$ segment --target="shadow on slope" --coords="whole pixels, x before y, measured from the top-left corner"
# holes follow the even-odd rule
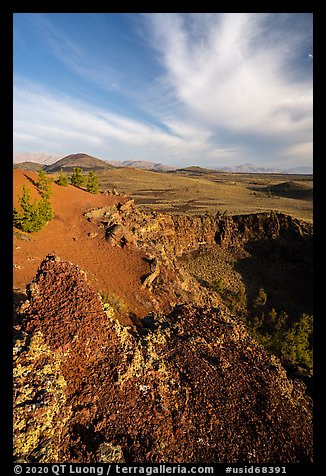
[[[301,200],[313,200],[313,185],[309,183],[304,183],[297,181],[291,181],[289,182],[283,182],[278,184],[272,185],[272,184],[265,187],[247,187],[251,190],[268,193],[269,194],[279,196],[279,197],[290,198]]]
[[[260,287],[264,289],[267,295],[267,301],[270,307],[285,311],[297,317],[300,313],[313,313],[313,299],[312,238],[308,238],[304,241],[290,242],[279,237],[271,240],[263,240],[245,243],[245,249],[250,255],[237,261],[234,268],[242,277],[245,285],[249,308],[252,309],[254,301],[258,294]]]

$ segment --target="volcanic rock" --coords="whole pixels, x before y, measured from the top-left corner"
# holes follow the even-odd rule
[[[88,283],[85,274],[76,266],[55,256],[48,256],[43,262],[34,280],[28,288],[28,299],[20,313],[20,323],[17,327],[14,364],[15,389],[14,430],[15,460],[19,462],[82,462],[87,463],[117,461],[140,463],[178,462],[189,463],[295,463],[312,461],[312,404],[303,384],[288,379],[284,369],[276,358],[269,356],[259,344],[249,336],[244,326],[223,308],[196,307],[189,304],[177,306],[168,315],[152,314],[133,327],[124,327],[104,310],[99,296]]]

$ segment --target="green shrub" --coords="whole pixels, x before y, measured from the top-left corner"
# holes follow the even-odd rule
[[[312,342],[313,320],[311,315],[302,314],[297,322],[292,325],[285,334],[281,351],[282,354],[287,356],[295,363],[302,363],[306,365],[310,368],[312,368]]]
[[[50,202],[47,198],[43,197],[39,203],[39,213],[42,218],[46,223],[54,218],[54,215],[52,207]]]
[[[52,180],[48,177],[46,175],[43,169],[41,168],[38,175],[38,181],[37,186],[41,192],[43,197],[49,198],[51,194],[51,190],[50,185]]]
[[[312,369],[312,315],[302,314],[295,322],[291,322],[288,315],[285,311],[277,312],[274,308],[268,313],[263,312],[245,320],[250,332],[254,338],[258,341],[270,352],[279,357],[282,355],[288,357],[294,364],[303,364]]]
[[[56,185],[57,184],[61,186],[65,186],[65,187],[69,185],[69,181],[67,176],[63,170],[61,168],[59,177],[56,181]]]
[[[29,233],[41,230],[46,224],[49,221],[53,218],[53,211],[47,196],[43,196],[40,201],[36,200],[31,204],[30,190],[23,185],[23,194],[19,198],[19,202],[21,206],[20,210],[14,208],[14,226],[23,231]]]
[[[88,192],[93,194],[97,194],[99,191],[99,183],[98,178],[94,172],[93,171],[89,171],[88,176],[87,183],[86,187]]]
[[[73,173],[70,180],[72,185],[79,186],[83,186],[85,182],[85,179],[83,175],[82,174],[82,169],[78,167],[77,167],[73,169]]]

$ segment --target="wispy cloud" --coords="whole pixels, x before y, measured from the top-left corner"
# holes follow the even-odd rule
[[[248,161],[270,166],[275,162],[287,164],[297,159],[311,165],[312,156],[312,113],[312,80],[306,69],[300,69],[300,61],[311,67],[311,45],[305,50],[305,30],[295,16],[297,27],[288,28],[291,18],[286,14],[165,14],[136,15],[132,17],[133,31],[127,30],[121,33],[128,45],[137,40],[146,53],[154,55],[149,64],[159,64],[158,68],[146,74],[147,61],[136,61],[127,47],[123,61],[114,61],[104,45],[94,50],[87,41],[79,42],[57,21],[43,14],[33,14],[28,17],[34,28],[40,32],[51,53],[71,74],[68,81],[79,86],[80,78],[86,82],[82,85],[84,101],[78,100],[72,87],[70,95],[61,90],[30,82],[21,83],[16,77],[15,100],[15,146],[17,150],[26,150],[33,143],[39,150],[65,154],[71,151],[84,150],[103,158],[122,159],[139,158],[186,165],[197,164],[215,166]],[[99,108],[91,99],[97,94],[97,105],[105,90],[113,94]],[[102,23],[102,17],[92,16],[93,21]]]
[[[299,163],[304,162],[305,158],[308,157],[312,157],[313,153],[313,143],[314,142],[311,141],[307,142],[303,142],[293,145],[286,147],[282,152],[283,155],[290,158],[294,161],[301,162]]]
[[[125,81],[124,74],[116,68],[103,61],[103,58],[97,56],[96,51],[88,51],[83,47],[75,42],[65,33],[51,22],[45,15],[39,14],[33,14],[28,17],[33,26],[41,31],[43,36],[43,41],[47,42],[53,54],[68,68],[83,79],[90,81],[107,90],[112,91],[122,89]]]
[[[184,106],[189,114],[209,127],[260,136],[272,137],[294,141],[303,134],[311,137],[312,125],[312,82],[304,79],[290,77],[288,65],[304,40],[304,33],[276,29],[275,33],[267,27],[269,20],[276,19],[264,14],[231,14],[198,16],[201,20],[197,23],[191,15],[159,14],[146,16],[154,42],[166,70],[166,78],[178,99]]]
[[[14,119],[15,139],[17,151],[22,151],[28,141],[34,141],[36,147],[43,151],[46,144],[57,154],[78,150],[97,151],[103,159],[116,158],[130,159],[136,156],[149,160],[160,160],[164,162],[168,162],[179,156],[187,156],[190,161],[204,153],[215,153],[214,146],[206,142],[207,134],[203,130],[201,138],[198,134],[191,135],[194,131],[176,123],[170,124],[171,132],[166,132],[158,127],[109,112],[104,109],[96,108],[84,102],[75,100],[65,95],[58,96],[43,87],[24,81],[17,84],[14,89]]]

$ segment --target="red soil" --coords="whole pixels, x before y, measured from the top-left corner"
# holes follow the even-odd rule
[[[141,317],[146,315],[152,308],[148,291],[141,286],[141,277],[149,273],[149,266],[144,260],[144,255],[131,244],[123,248],[113,246],[105,240],[103,230],[91,223],[83,216],[83,212],[88,209],[113,205],[127,200],[123,197],[100,194],[94,195],[73,186],[63,187],[52,183],[52,192],[51,201],[55,215],[54,219],[45,226],[41,231],[31,234],[31,241],[26,241],[14,237],[14,289],[24,289],[27,283],[33,279],[40,264],[47,254],[52,253],[77,265],[86,272],[87,278],[96,290],[115,294],[123,300],[135,314]],[[18,197],[22,192],[22,184],[29,188],[33,199],[41,197],[34,183],[37,182],[37,173],[14,170],[14,195],[13,199],[14,207],[19,207]],[[90,233],[99,233],[94,238],[89,237]],[[129,319],[123,320],[130,323]]]

